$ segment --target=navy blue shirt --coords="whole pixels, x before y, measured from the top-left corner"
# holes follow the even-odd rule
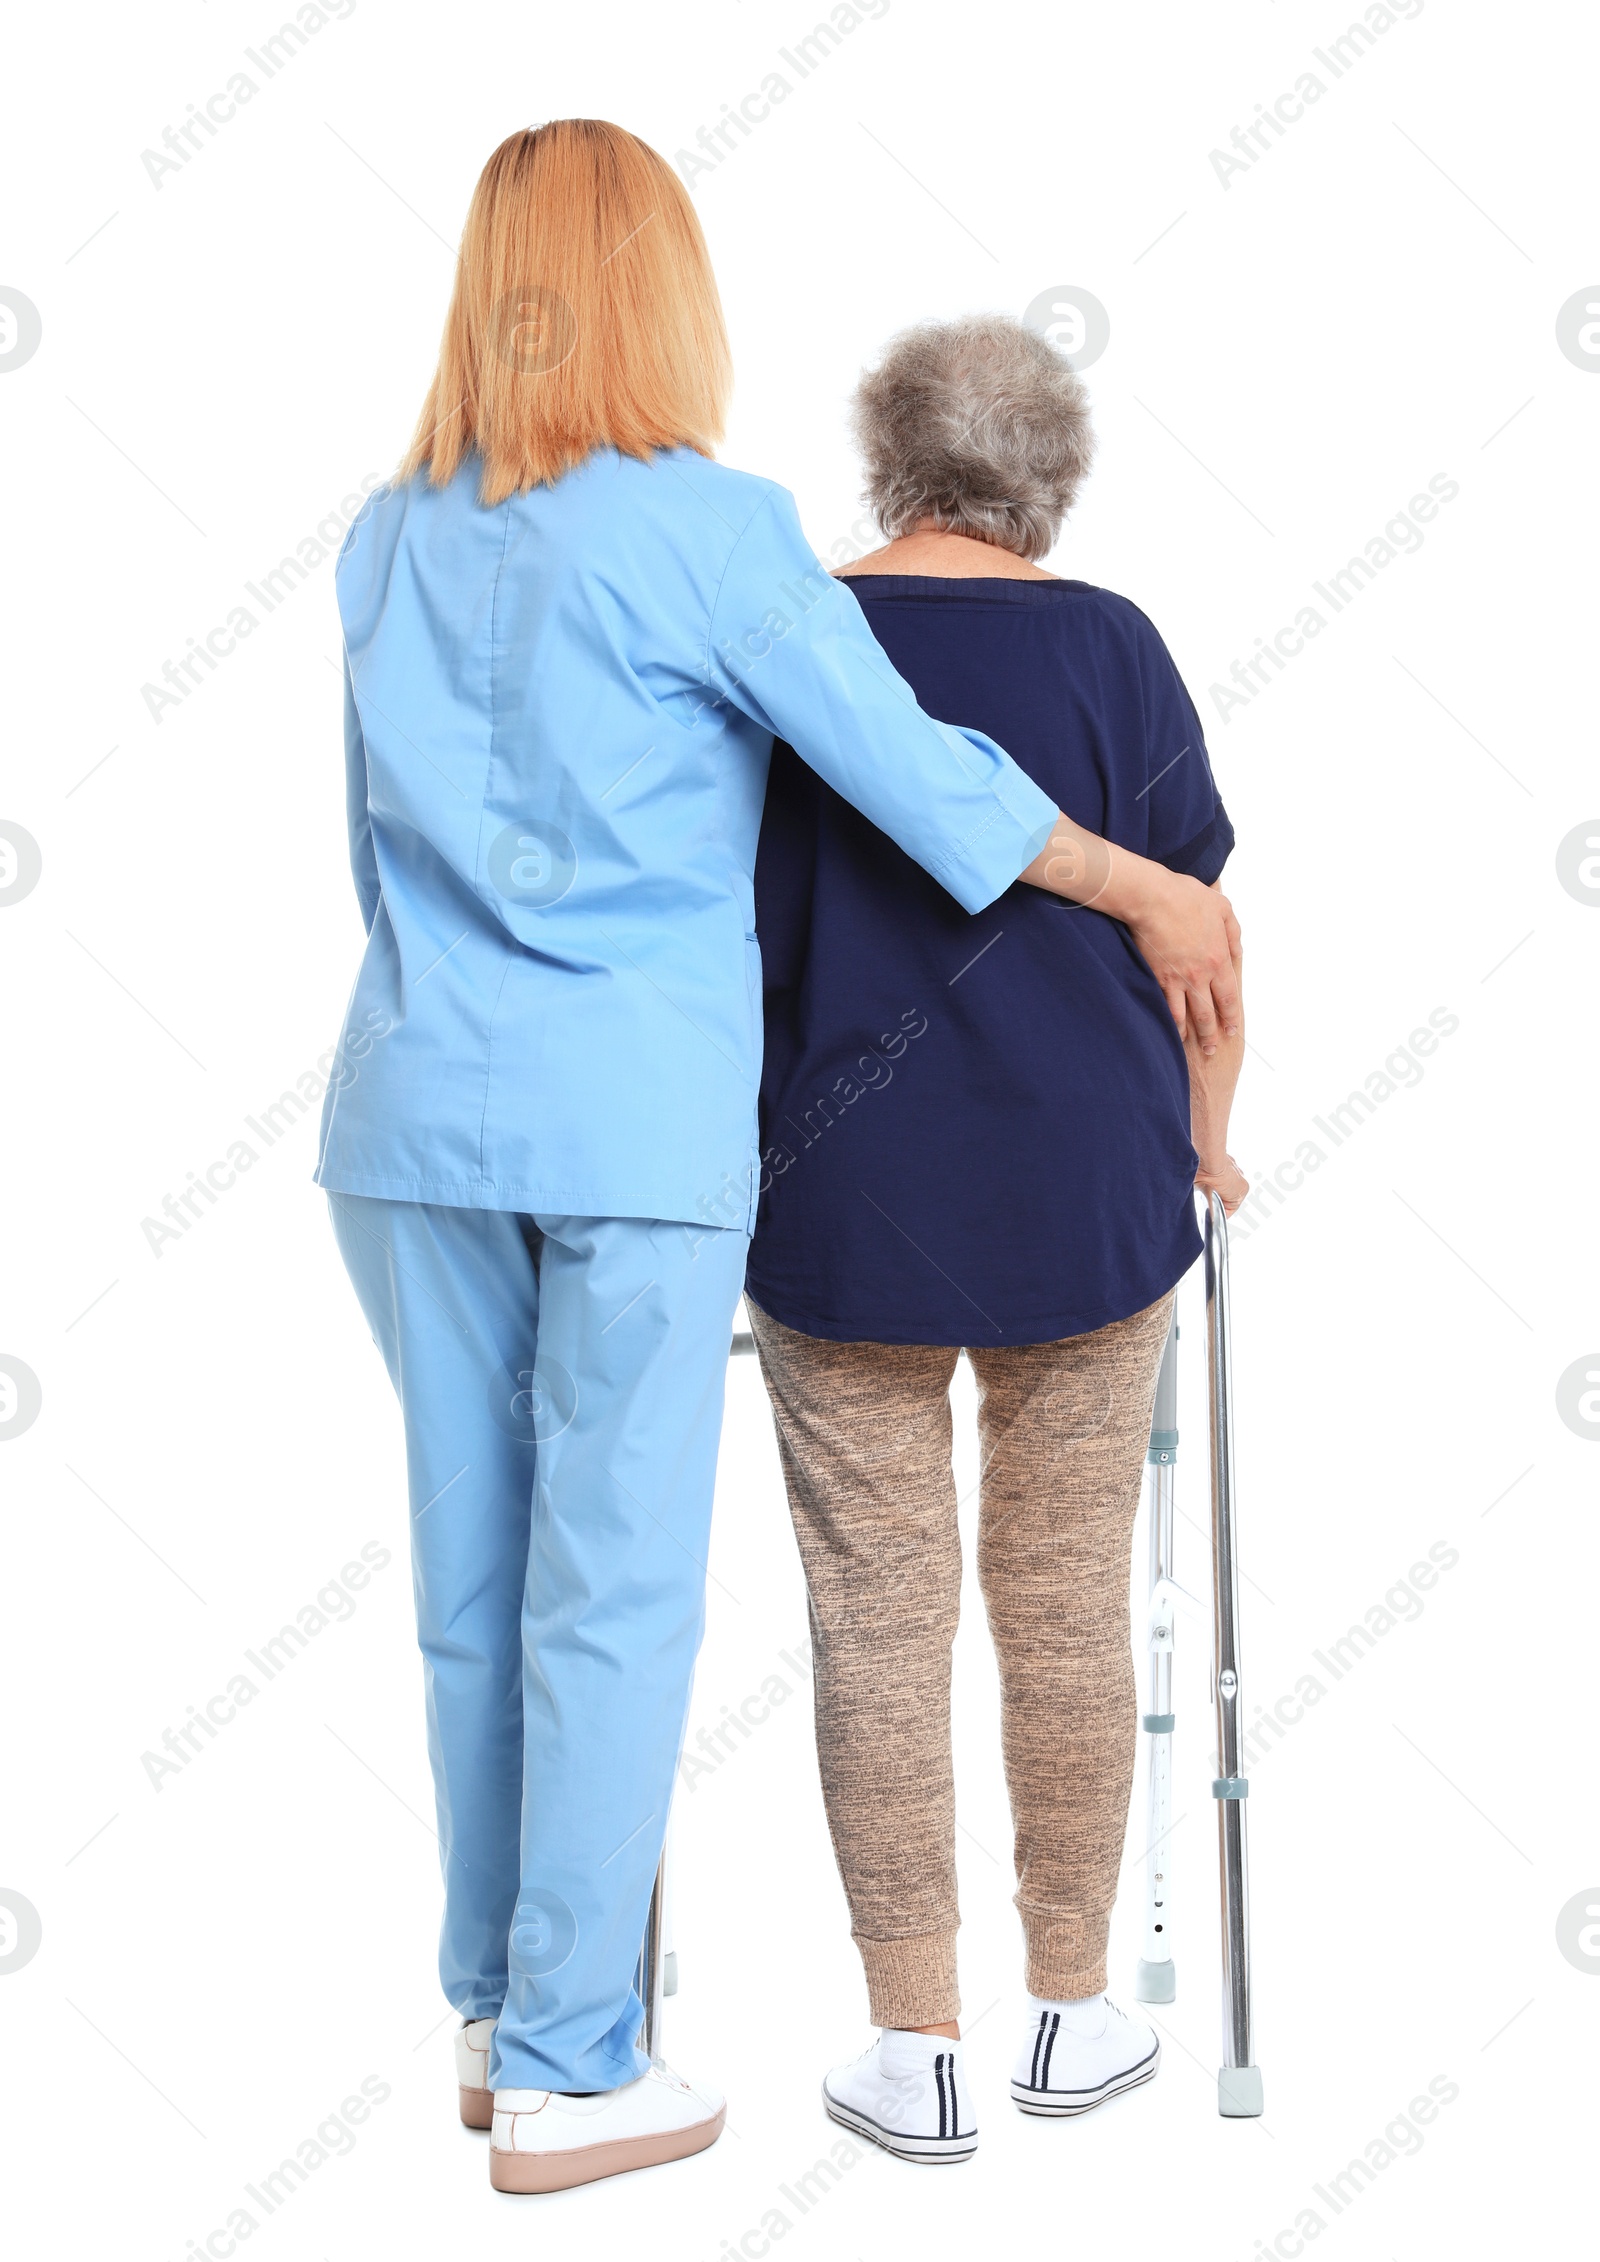
[[[787,1326],[824,1339],[978,1346],[1052,1341],[1134,1315],[1170,1289],[1198,1255],[1185,1055],[1161,989],[1121,923],[1020,882],[974,917],[781,743],[774,752],[756,862],[756,905],[765,983],[765,1057],[760,1099],[761,1195],[746,1284],[755,1302]],[[1234,844],[1192,703],[1154,626],[1126,599],[1080,582],[861,575],[850,581],[871,628],[925,710],[990,734],[1079,825],[1209,884]]]

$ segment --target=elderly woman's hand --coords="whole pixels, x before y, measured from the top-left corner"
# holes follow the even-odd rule
[[[1230,1154],[1224,1155],[1216,1165],[1208,1168],[1203,1161],[1196,1174],[1195,1187],[1205,1197],[1214,1191],[1221,1197],[1226,1215],[1231,1219],[1250,1190],[1249,1183]]]
[[[1242,1008],[1242,955],[1236,921],[1233,925],[1232,972],[1241,999],[1238,1028],[1224,1033],[1213,1049],[1205,1050],[1192,1026],[1183,1046],[1189,1073],[1191,1137],[1197,1157],[1196,1188],[1202,1195],[1219,1194],[1230,1218],[1248,1194],[1249,1185],[1227,1148],[1229,1118],[1245,1050]],[[1226,907],[1217,886],[1207,892]]]
[[[1024,880],[1124,922],[1162,987],[1182,1038],[1195,1040],[1204,1054],[1214,1053],[1222,1039],[1242,1032],[1242,1010],[1236,964],[1241,934],[1229,903],[1219,890],[1088,833],[1062,815],[1045,849],[1019,876]]]

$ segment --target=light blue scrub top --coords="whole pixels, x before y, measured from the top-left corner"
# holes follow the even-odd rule
[[[484,509],[475,458],[441,489],[420,480],[379,490],[347,538],[336,573],[346,652],[346,734],[351,858],[368,937],[325,1103],[317,1182],[334,1191],[456,1206],[684,1220],[749,1230],[755,1203],[763,986],[753,916],[753,867],[774,733],[975,913],[994,901],[1044,845],[1056,806],[989,737],[927,718],[875,640],[853,595],[820,564],[782,487],[676,449],[646,463],[605,449],[557,482]]]

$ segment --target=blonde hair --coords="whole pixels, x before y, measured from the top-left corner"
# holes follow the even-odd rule
[[[646,143],[605,120],[569,119],[514,133],[493,152],[478,182],[464,228],[437,370],[399,478],[426,471],[433,485],[446,484],[475,449],[482,458],[480,499],[486,506],[558,478],[602,446],[639,458],[679,444],[707,456],[722,435],[732,371],[720,300],[698,218],[677,172]]]

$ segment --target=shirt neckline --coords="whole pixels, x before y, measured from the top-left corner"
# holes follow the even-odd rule
[[[1039,580],[1001,576],[952,577],[873,573],[854,576],[845,573],[834,577],[858,595],[863,586],[882,596],[937,600],[948,597],[1028,603],[1053,602],[1068,594],[1083,594],[1091,585],[1064,577]]]

